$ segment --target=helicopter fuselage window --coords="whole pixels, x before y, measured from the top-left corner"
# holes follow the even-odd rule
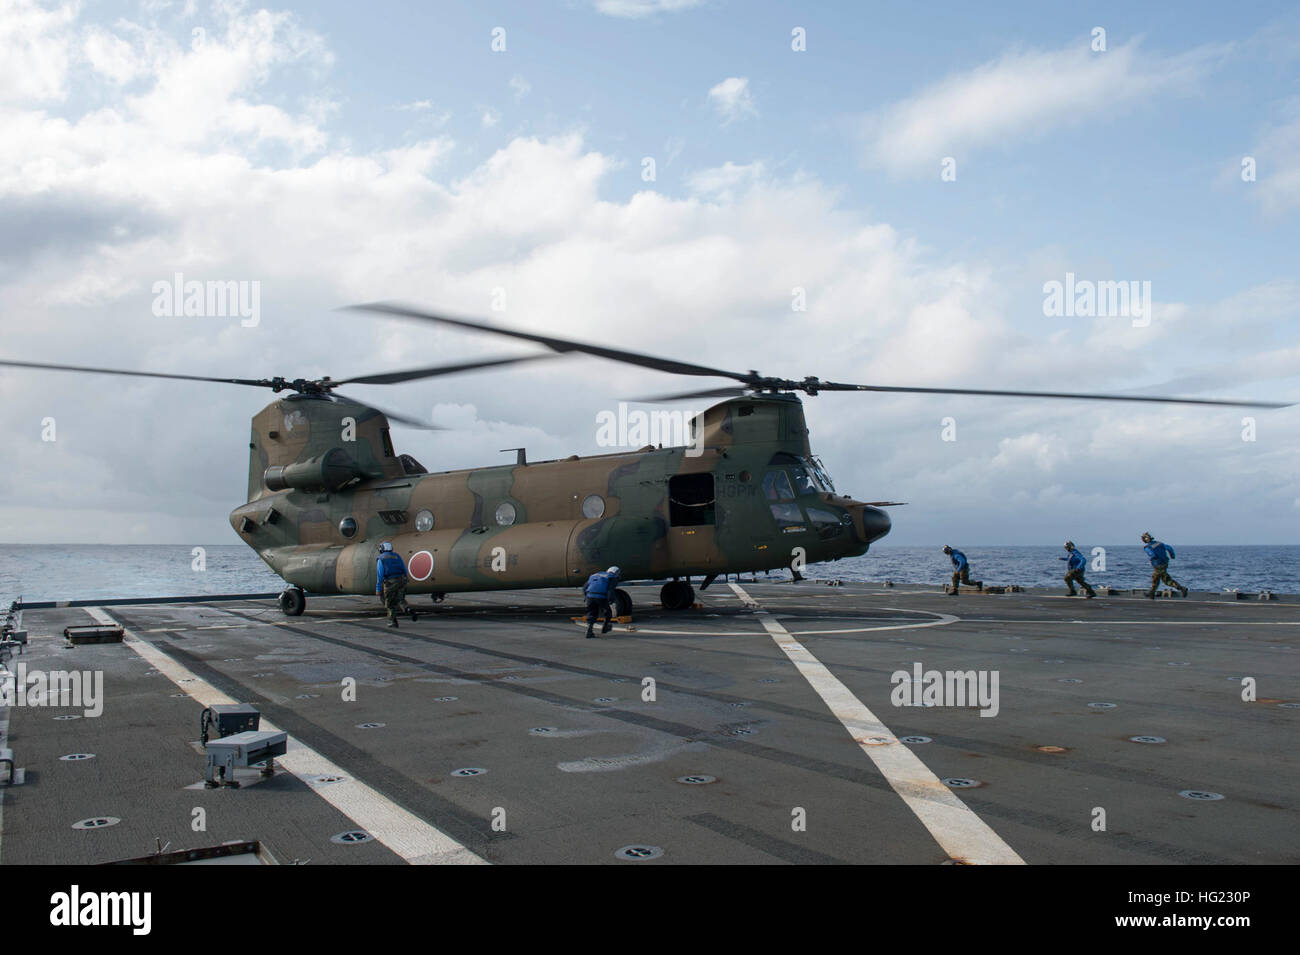
[[[673,527],[714,525],[716,520],[715,507],[714,479],[711,473],[678,474],[669,480],[670,523]]]

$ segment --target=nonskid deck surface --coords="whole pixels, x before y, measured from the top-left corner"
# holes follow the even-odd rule
[[[13,705],[0,711],[23,781],[0,791],[0,863],[99,863],[236,840],[257,839],[280,862],[707,863],[1295,863],[1300,767],[1287,758],[1300,716],[1299,604],[1293,601],[1079,599],[1041,593],[950,597],[923,587],[807,583],[714,583],[694,610],[670,614],[656,607],[657,588],[633,587],[634,621],[600,640],[586,640],[573,590],[455,596],[393,631],[370,598],[311,598],[305,616],[286,619],[269,600],[26,611],[31,643],[8,667],[103,672],[103,714],[73,719],[82,709]],[[269,781],[245,771],[243,789],[204,790],[198,736],[201,703],[225,699],[256,704],[266,722],[291,734],[293,748]],[[997,679],[996,716],[969,705],[895,706],[892,674],[972,670]],[[64,647],[62,628],[92,622],[102,613],[128,627],[128,643]],[[1256,682],[1256,702],[1242,700],[1247,676]],[[105,827],[73,828],[86,819],[119,820]]]

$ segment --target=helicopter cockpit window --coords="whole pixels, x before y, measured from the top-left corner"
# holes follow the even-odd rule
[[[847,515],[843,518],[838,514],[818,507],[808,507],[807,512],[808,518],[813,524],[821,539],[826,540],[839,536],[844,533],[846,525]]]
[[[802,525],[805,521],[798,505],[792,502],[782,503],[777,502],[770,505],[771,512],[779,527],[783,528],[794,525]]]
[[[787,452],[777,452],[768,463],[772,466],[778,466],[788,469],[798,495],[817,493],[826,489],[813,465],[801,458]]]
[[[715,508],[714,481],[711,473],[678,474],[669,480],[670,523],[673,527],[715,525]]]
[[[835,492],[835,488],[829,475],[821,461],[814,455],[810,461],[813,472],[819,481],[824,490],[833,493]]]
[[[398,457],[402,466],[404,475],[415,475],[428,473],[426,469],[410,454],[403,453]]]
[[[765,497],[770,501],[783,500],[791,500],[796,496],[786,472],[773,470],[766,473],[763,483]]]

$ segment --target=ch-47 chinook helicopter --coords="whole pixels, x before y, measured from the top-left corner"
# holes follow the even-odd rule
[[[595,570],[618,564],[624,580],[665,580],[659,595],[666,610],[684,609],[694,602],[693,576],[706,588],[718,575],[789,567],[796,552],[807,564],[860,555],[891,530],[885,502],[865,503],[839,494],[813,453],[798,392],[850,391],[1034,397],[1278,408],[1286,404],[1216,399],[844,384],[811,377],[795,380],[740,373],[440,315],[396,304],[378,303],[353,308],[527,341],[559,354],[582,353],[674,374],[731,379],[735,385],[647,399],[722,398],[692,421],[693,447],[660,448],[529,463],[521,451],[515,464],[430,473],[409,455],[395,453],[388,420],[426,429],[431,425],[343,397],[335,389],[345,384],[391,384],[550,357],[547,353],[484,360],[343,379],[232,379],[2,360],[5,366],[237,384],[292,392],[275,400],[252,418],[247,501],[229,515],[234,530],[289,586],[278,598],[283,612],[294,617],[305,609],[306,594],[374,594],[377,545],[387,539],[408,565],[410,593],[430,594],[438,602],[448,593],[576,586]],[[632,609],[627,591],[617,591],[617,611],[622,616]]]

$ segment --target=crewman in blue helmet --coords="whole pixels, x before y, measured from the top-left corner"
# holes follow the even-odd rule
[[[621,571],[618,566],[611,566],[607,571],[592,573],[584,587],[584,594],[587,610],[587,638],[595,638],[594,624],[598,616],[603,614],[604,620],[601,633],[605,634],[611,632],[613,615],[611,604],[615,599],[617,584]]]
[[[1081,552],[1077,550],[1072,541],[1066,541],[1064,547],[1067,552],[1067,556],[1059,558],[1067,561],[1067,569],[1064,579],[1067,585],[1069,596],[1077,596],[1075,585],[1076,581],[1084,588],[1087,598],[1095,598],[1095,592],[1092,587],[1085,579],[1084,572],[1086,565],[1086,559]]]
[[[413,623],[417,618],[417,613],[406,604],[406,590],[409,580],[406,567],[401,557],[393,551],[391,542],[386,541],[381,543],[376,568],[377,574],[376,593],[382,596],[390,620],[389,627],[398,628],[398,613],[408,613]]]
[[[1186,597],[1189,589],[1180,584],[1168,574],[1168,562],[1176,557],[1172,547],[1156,540],[1146,531],[1141,536],[1144,546],[1144,550],[1150,561],[1153,569],[1150,588],[1146,594],[1147,598],[1154,599],[1156,587],[1163,582],[1180,591],[1182,596]]]
[[[968,560],[964,554],[948,545],[944,545],[943,552],[950,557],[954,570],[949,594],[953,596],[959,595],[959,581],[982,591],[982,581],[971,581],[969,576],[970,572]]]

